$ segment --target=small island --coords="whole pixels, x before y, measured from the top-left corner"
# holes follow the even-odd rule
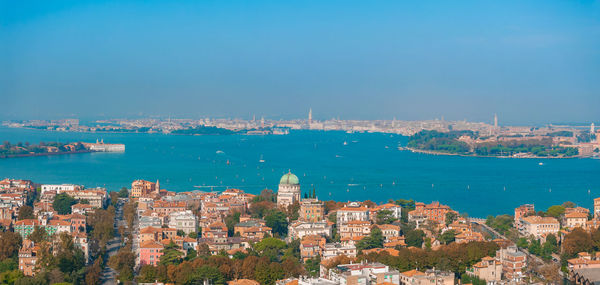
[[[571,138],[573,133],[554,133],[543,135],[533,136],[511,135],[499,135],[481,136],[478,132],[470,131],[454,131],[444,132],[424,130],[409,137],[406,149],[411,151],[432,154],[472,156],[491,157],[535,158],[570,158],[579,156],[579,150],[571,141],[565,140],[561,140],[561,138]]]
[[[31,144],[28,142],[19,142],[14,144],[6,140],[0,147],[0,159],[5,158],[40,156],[71,154],[97,152],[124,152],[126,147],[122,144],[106,144],[102,141],[94,143],[76,142],[72,143],[50,142],[41,142],[38,144]]]

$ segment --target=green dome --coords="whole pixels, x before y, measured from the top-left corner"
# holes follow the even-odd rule
[[[282,176],[282,177],[280,180],[280,184],[284,184],[299,185],[299,181],[298,177],[290,172],[286,174]]]

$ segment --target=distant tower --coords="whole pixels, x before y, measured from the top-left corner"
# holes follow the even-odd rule
[[[264,128],[265,126],[265,122],[264,117],[261,117],[261,128]]]
[[[498,126],[498,118],[496,113],[494,116],[494,128],[496,128],[497,130]]]
[[[155,191],[156,193],[160,193],[160,184],[158,178],[157,181],[155,185]]]
[[[311,124],[312,124],[312,108],[309,109],[308,119],[308,123]]]
[[[590,129],[590,133],[593,134],[595,133],[595,127],[594,123],[591,123]]]

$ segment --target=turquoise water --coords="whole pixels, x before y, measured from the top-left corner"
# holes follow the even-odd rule
[[[100,137],[107,143],[125,143],[127,149],[125,153],[97,153],[25,158],[0,159],[0,177],[27,179],[40,183],[77,183],[87,187],[104,186],[111,190],[117,190],[137,179],[160,180],[161,188],[176,191],[187,191],[197,189],[209,190],[211,187],[199,188],[193,186],[219,186],[212,189],[223,190],[222,186],[236,187],[256,194],[265,188],[276,189],[280,176],[289,169],[299,177],[303,190],[311,190],[314,185],[321,200],[333,199],[341,201],[370,199],[377,202],[401,198],[426,202],[439,201],[469,215],[481,217],[491,214],[511,213],[515,207],[523,203],[534,203],[540,209],[569,200],[589,208],[593,205],[593,198],[600,196],[600,160],[588,159],[505,159],[425,155],[396,150],[397,144],[406,142],[406,137],[386,134],[348,134],[340,132],[294,131],[286,136],[182,136],[155,134],[103,134],[54,132],[18,129],[0,128],[0,141],[37,143],[41,141],[93,141]]]

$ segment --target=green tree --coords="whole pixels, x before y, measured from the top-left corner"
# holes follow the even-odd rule
[[[113,238],[115,233],[114,226],[115,212],[114,207],[110,206],[107,210],[100,209],[96,209],[93,214],[88,215],[88,225],[91,230],[91,238],[99,242],[101,247],[106,244],[109,240]]]
[[[84,268],[85,262],[84,255],[80,248],[75,246],[72,236],[65,232],[63,232],[58,235],[59,242],[56,249],[55,248],[56,254],[55,258],[57,261],[57,265],[61,272],[71,275],[75,272],[80,270]]]
[[[18,213],[18,220],[31,219],[35,219],[35,217],[34,212],[32,207],[27,205],[23,205],[25,206],[20,207]]]
[[[140,269],[140,271],[136,279],[140,283],[147,283],[154,282],[158,279],[158,275],[156,267],[149,265],[143,265]]]
[[[128,191],[129,190],[125,187],[122,187],[119,192],[118,197],[121,198],[127,198],[129,194]]]
[[[452,223],[457,220],[458,216],[455,212],[451,211],[449,212],[447,212],[445,216],[445,223],[446,225],[450,225]]]
[[[183,256],[184,254],[180,251],[177,249],[179,248],[172,240],[169,245],[165,246],[163,250],[163,254],[160,258],[159,264],[164,266],[180,264],[183,260]]]
[[[423,231],[419,230],[410,230],[412,231],[408,231],[405,235],[405,240],[408,246],[419,247],[423,246],[422,245],[424,240],[425,234]]]
[[[548,236],[547,234],[546,240],[543,246],[543,250],[548,256],[552,254],[550,253],[558,253],[558,244],[556,236],[553,234],[549,234]]]
[[[101,274],[102,270],[102,258],[100,257],[94,261],[93,265],[88,268],[85,277],[85,281],[86,285],[99,285],[100,283]]]
[[[39,243],[48,239],[48,235],[45,229],[45,227],[41,227],[37,226],[33,229],[35,230],[27,237],[31,240],[36,243]]]
[[[282,279],[284,277],[284,273],[282,269],[280,264],[274,262],[270,264],[266,264],[262,263],[256,266],[255,272],[256,282],[257,280],[260,284],[271,285],[275,284],[275,281]]]
[[[563,251],[568,257],[574,257],[577,253],[582,252],[589,252],[594,248],[594,244],[592,240],[591,235],[584,230],[578,227],[564,237],[564,239],[562,243]]]
[[[285,213],[282,212],[278,210],[274,210],[265,216],[265,220],[266,226],[272,228],[272,232],[277,235],[281,237],[285,237],[287,235],[288,229],[288,224]]]
[[[548,215],[553,217],[555,218],[559,218],[565,211],[565,207],[564,207],[560,205],[553,205],[548,208],[547,213]]]
[[[393,212],[389,210],[382,210],[378,212],[377,211],[376,219],[376,223],[380,225],[385,224],[390,224],[397,220],[393,215]]]
[[[450,244],[448,243],[454,242],[456,236],[456,232],[453,230],[447,230],[449,231],[445,231],[440,237],[439,240],[445,244]]]
[[[384,240],[382,232],[379,228],[375,227],[374,227],[369,235],[370,236],[365,237],[357,243],[356,248],[360,250],[370,249],[375,248],[382,248],[383,246],[383,242]]]
[[[479,278],[475,276],[471,276],[465,273],[464,272],[461,276],[461,284],[483,285],[485,285],[488,283],[486,281]]]
[[[529,246],[529,241],[525,238],[519,238],[516,243],[517,247],[522,248],[528,248]]]
[[[240,222],[240,218],[241,214],[239,212],[235,212],[225,217],[225,219],[224,220],[228,230],[228,235],[230,236],[234,236],[234,233],[235,225]]]
[[[118,278],[123,283],[133,280],[133,269],[135,265],[135,254],[132,250],[130,242],[127,245],[119,249],[117,253],[114,256],[110,257],[108,264],[119,273]]]
[[[6,231],[8,232],[0,232],[0,260],[5,260],[11,258],[16,258],[19,250],[22,244],[22,240],[20,235],[15,232]]]
[[[514,220],[512,216],[508,215],[500,215],[495,217],[491,216],[488,216],[485,224],[491,227],[500,233],[505,235],[506,234],[512,229]]]
[[[539,240],[535,239],[530,242],[528,249],[529,252],[536,255],[541,255],[542,251],[541,245]]]
[[[74,198],[70,196],[65,193],[61,193],[61,194],[56,195],[52,205],[53,205],[54,210],[56,210],[58,214],[64,215],[69,214],[71,214],[71,206],[75,204],[76,202]]]
[[[305,268],[309,275],[313,277],[318,277],[320,272],[320,266],[321,260],[319,255],[316,256],[316,257],[309,259],[305,262]]]
[[[193,275],[191,284],[207,284],[203,282],[208,280],[208,284],[223,285],[225,284],[225,279],[223,275],[217,268],[208,265],[204,265],[197,269],[197,270]]]
[[[286,243],[278,238],[270,237],[271,238],[266,238],[262,240],[254,245],[254,250],[260,254],[260,256],[266,257],[273,261],[279,261],[280,256],[282,255],[282,251],[287,247]]]

